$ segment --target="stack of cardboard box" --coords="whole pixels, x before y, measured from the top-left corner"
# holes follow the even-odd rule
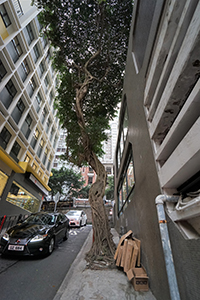
[[[148,277],[146,272],[140,261],[140,244],[141,244],[140,240],[139,240],[132,236],[132,232],[131,230],[126,233],[126,234],[122,236],[119,242],[114,258],[116,262],[116,266],[121,267],[122,267],[128,278],[132,283],[136,291],[148,291]]]

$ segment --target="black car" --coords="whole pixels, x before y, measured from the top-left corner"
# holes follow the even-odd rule
[[[0,244],[0,250],[2,254],[22,255],[33,256],[31,255],[51,254],[53,250],[56,243],[62,239],[64,240],[68,239],[69,231],[69,221],[67,217],[63,214],[59,213],[54,213],[39,212],[30,215],[22,222],[12,227],[1,237]]]

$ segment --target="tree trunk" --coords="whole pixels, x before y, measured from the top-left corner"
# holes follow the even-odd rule
[[[84,158],[97,174],[97,178],[95,183],[91,187],[89,193],[89,200],[91,208],[92,214],[92,219],[93,231],[94,237],[92,246],[86,257],[91,264],[96,260],[102,261],[102,260],[112,265],[114,262],[114,257],[115,245],[113,241],[108,220],[103,201],[103,197],[104,197],[107,178],[105,168],[96,155],[92,150],[91,142],[87,132],[84,119],[82,110],[82,106],[83,100],[88,90],[89,81],[80,86],[82,87],[76,90],[76,113],[82,136],[82,142],[84,150]]]
[[[89,193],[89,200],[92,212],[93,237],[93,243],[91,248],[87,255],[90,261],[98,260],[102,260],[112,264],[115,250],[115,245],[113,241],[107,214],[105,208],[103,201],[103,197],[104,197],[107,178],[107,174],[103,165],[99,160],[93,152],[94,161],[90,159],[90,164],[97,174],[97,178],[95,183],[91,187]],[[95,161],[95,167],[94,163]]]

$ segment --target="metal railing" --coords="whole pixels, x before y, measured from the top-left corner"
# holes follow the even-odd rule
[[[19,17],[20,17],[24,14],[23,11],[20,1],[21,0],[12,0],[13,4],[13,5],[18,16]]]

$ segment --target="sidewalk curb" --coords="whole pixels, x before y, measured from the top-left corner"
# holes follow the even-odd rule
[[[60,300],[70,282],[70,281],[73,276],[75,270],[78,265],[79,264],[82,270],[84,270],[86,265],[86,261],[80,265],[81,260],[84,256],[90,249],[91,245],[89,245],[92,240],[93,229],[92,228],[82,247],[77,256],[73,262],[67,274],[57,292],[53,300]]]

